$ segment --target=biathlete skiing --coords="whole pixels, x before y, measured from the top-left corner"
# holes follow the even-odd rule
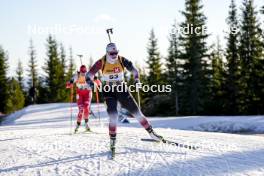
[[[79,72],[72,77],[70,81],[67,82],[66,87],[67,88],[72,88],[74,83],[76,84],[77,91],[76,92],[76,98],[79,111],[77,116],[77,120],[75,130],[74,132],[77,133],[81,123],[83,117],[85,122],[85,127],[86,131],[90,131],[90,128],[88,123],[89,119],[90,103],[91,105],[92,95],[92,88],[86,83],[86,79],[85,76],[87,72],[86,66],[84,65],[83,64],[80,68]]]
[[[146,118],[142,113],[135,100],[127,89],[124,88],[127,86],[124,81],[124,74],[125,68],[133,74],[135,80],[135,84],[140,83],[139,78],[139,73],[137,69],[133,66],[132,62],[124,57],[120,56],[115,43],[109,43],[106,47],[106,54],[93,65],[86,75],[86,82],[91,86],[93,85],[93,81],[95,74],[100,70],[102,75],[101,79],[103,87],[107,86],[110,88],[108,92],[103,88],[101,89],[107,107],[107,111],[109,118],[109,125],[110,145],[110,149],[112,153],[113,158],[115,154],[115,149],[117,129],[118,115],[117,107],[118,101],[122,107],[128,110],[139,122],[146,130],[153,139],[157,141],[162,141],[163,137],[155,133],[151,125]],[[123,91],[119,91],[117,88],[117,85],[124,87]]]

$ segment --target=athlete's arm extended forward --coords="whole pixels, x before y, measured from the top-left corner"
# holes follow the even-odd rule
[[[86,75],[86,81],[87,83],[91,82],[94,78],[95,74],[101,69],[102,65],[102,61],[100,60],[98,60],[90,69]]]
[[[135,80],[138,80],[139,78],[139,74],[138,70],[134,67],[132,62],[125,58],[124,58],[123,62],[125,68],[126,66],[126,69],[130,71],[133,75]]]

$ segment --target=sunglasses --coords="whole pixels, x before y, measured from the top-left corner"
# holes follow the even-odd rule
[[[109,55],[113,56],[118,54],[118,52],[113,52],[109,53]]]

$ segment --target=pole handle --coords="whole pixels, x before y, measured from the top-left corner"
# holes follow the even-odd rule
[[[113,34],[113,28],[108,28],[110,29],[106,29],[107,34],[108,34],[109,41],[111,44],[111,38],[110,34]]]

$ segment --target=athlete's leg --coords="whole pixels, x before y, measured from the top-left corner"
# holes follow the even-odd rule
[[[77,96],[77,103],[79,111],[77,117],[77,121],[75,130],[75,134],[77,132],[81,123],[82,118],[83,114],[83,101],[82,103],[83,97],[81,96],[82,95],[78,93]]]
[[[150,127],[150,125],[148,121],[139,108],[135,100],[132,95],[128,92],[121,92],[119,93],[118,94],[118,100],[124,108],[128,110],[139,122],[142,126],[146,129]]]
[[[85,122],[85,127],[87,131],[90,131],[90,128],[88,124],[89,116],[89,111],[92,95],[92,94],[91,90],[87,90],[87,91],[84,95],[83,101],[84,109],[83,107],[84,111],[84,114],[83,114]]]
[[[90,106],[92,97],[92,91],[90,90],[88,91],[87,92],[84,97],[84,118],[86,123],[88,122],[90,109],[89,110]]]
[[[77,120],[77,124],[79,124],[80,126],[82,118],[84,110],[83,97],[81,94],[78,94],[78,98],[77,101],[79,112],[78,113]]]
[[[117,122],[118,117],[117,108],[117,101],[115,97],[105,97],[105,101],[107,106],[107,111],[109,118],[109,135],[112,136],[116,136]]]
[[[141,111],[132,95],[131,96],[130,92],[123,92],[118,94],[118,99],[119,101],[122,105],[125,108],[132,114],[147,131],[151,137],[155,140],[159,141],[163,140],[163,137],[155,133],[150,124],[146,118]]]
[[[109,118],[109,127],[110,145],[110,149],[113,153],[115,150],[116,139],[117,123],[118,117],[117,108],[117,104],[116,93],[112,92],[103,92],[104,99],[107,106],[107,111]]]

